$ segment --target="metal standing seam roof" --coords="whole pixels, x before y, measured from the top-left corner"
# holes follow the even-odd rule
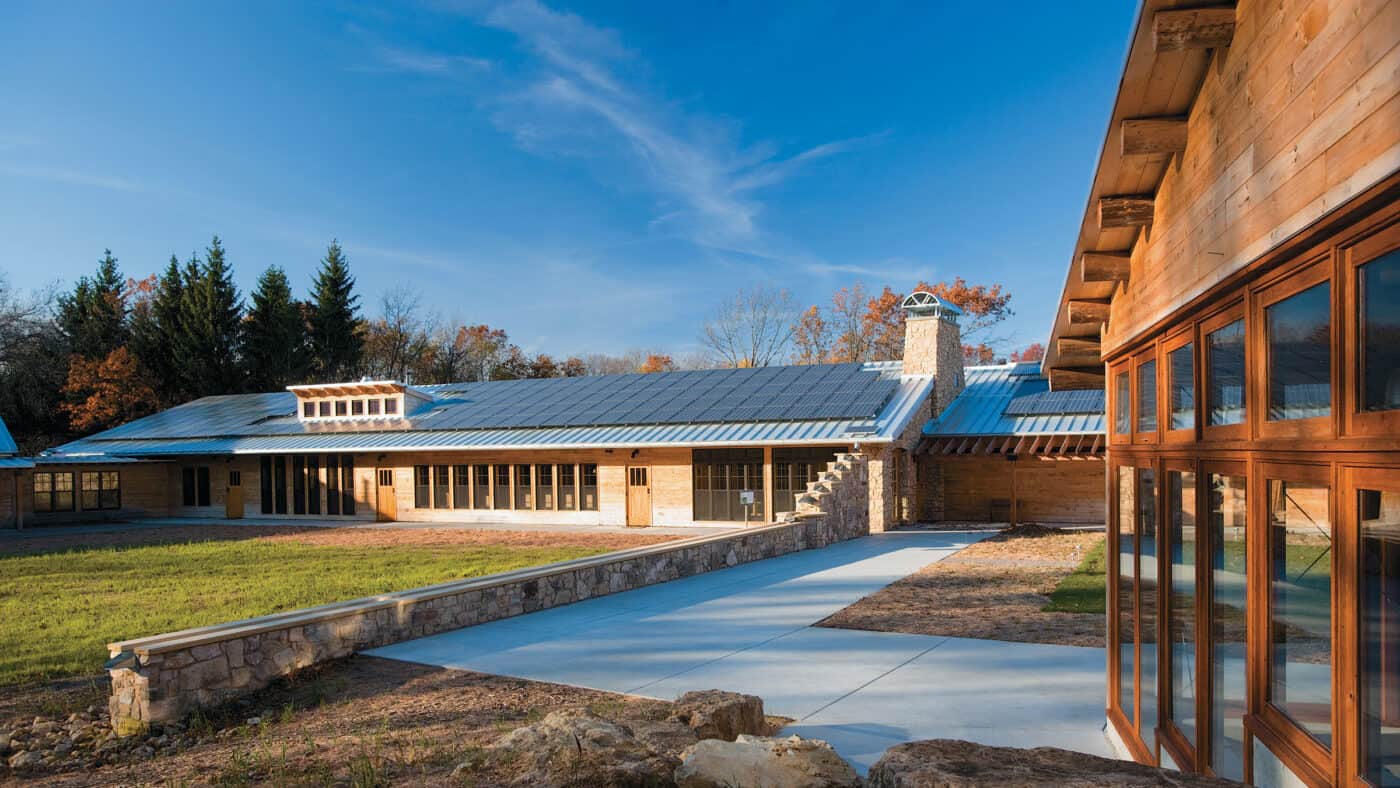
[[[154,431],[138,428],[139,421],[53,449],[52,456],[91,461],[103,456],[148,457],[200,454],[239,454],[332,451],[405,451],[456,449],[485,450],[730,445],[741,444],[794,445],[888,441],[900,433],[933,390],[933,376],[901,376],[899,361],[861,365],[861,370],[888,382],[889,395],[865,417],[813,418],[778,421],[750,421],[538,427],[444,428],[445,420],[432,418],[462,385],[420,386],[443,399],[427,404],[405,419],[380,425],[304,425],[290,413],[295,403],[290,394],[264,394],[206,398],[149,418],[165,417]],[[224,430],[241,434],[194,435],[200,412],[210,417],[205,432]]]
[[[0,418],[0,457],[17,454],[19,450],[17,445],[10,433],[3,420]]]
[[[1103,391],[1049,392],[1047,379],[1038,374],[1026,374],[1026,364],[1011,364],[971,367],[965,369],[965,388],[938,417],[927,422],[923,431],[926,436],[981,435],[1096,434],[1105,432]]]

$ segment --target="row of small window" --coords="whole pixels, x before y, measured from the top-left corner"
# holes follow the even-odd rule
[[[419,509],[464,509],[594,511],[598,509],[598,466],[594,463],[577,464],[492,464],[414,465],[414,506]]]
[[[1265,360],[1265,420],[1273,422],[1326,417],[1332,414],[1332,283],[1325,273],[1320,281],[1266,305],[1262,311]],[[1400,248],[1354,267],[1356,304],[1355,407],[1361,414],[1400,410],[1400,252]],[[1244,424],[1247,416],[1247,337],[1245,319],[1226,313],[1224,326],[1210,319],[1201,322],[1204,409],[1204,425],[1208,428]],[[1134,364],[1136,397],[1131,390],[1128,369],[1115,370],[1113,388],[1115,435],[1158,432],[1158,358],[1154,355]],[[1197,425],[1195,336],[1165,351],[1166,429],[1191,430]],[[1319,266],[1300,272],[1309,281],[1318,277]]]
[[[78,479],[80,486],[75,497],[75,476],[74,472],[37,472],[33,474],[32,488],[33,496],[33,508],[35,512],[49,512],[115,510],[121,508],[121,492],[119,471],[86,471],[81,473]]]
[[[1254,713],[1301,732],[1327,762],[1333,745],[1334,671],[1333,616],[1336,572],[1357,571],[1358,607],[1356,621],[1354,652],[1360,674],[1358,771],[1375,785],[1392,785],[1400,770],[1400,592],[1400,483],[1391,489],[1369,489],[1359,484],[1352,502],[1359,527],[1359,556],[1353,570],[1339,562],[1334,548],[1331,491],[1326,476],[1301,465],[1297,472],[1266,473],[1265,538],[1267,577],[1256,585],[1249,572],[1252,523],[1248,512],[1246,477],[1221,473],[1204,473],[1205,488],[1199,490],[1196,472],[1167,469],[1161,493],[1165,498],[1166,532],[1160,534],[1157,523],[1158,477],[1154,468],[1117,468],[1117,618],[1115,622],[1118,708],[1146,742],[1154,742],[1153,728],[1167,722],[1194,752],[1200,766],[1208,766],[1216,775],[1243,781],[1246,776],[1246,717],[1250,712],[1247,676],[1262,675],[1264,708]],[[1263,666],[1253,671],[1248,642],[1253,617],[1247,604],[1254,583],[1267,610]],[[1158,577],[1167,577],[1165,643],[1158,646]],[[1158,665],[1163,665],[1166,692],[1158,709]]]
[[[363,398],[309,401],[302,403],[302,416],[307,419],[336,417],[395,416],[398,412],[398,398]]]
[[[332,455],[319,455],[261,456],[260,461],[260,509],[263,514],[321,515],[323,499],[327,515],[354,515],[356,511],[354,488],[355,463],[353,455]]]

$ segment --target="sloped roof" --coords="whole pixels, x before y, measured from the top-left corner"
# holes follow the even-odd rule
[[[1027,374],[1027,364],[1012,364],[972,367],[965,370],[966,387],[939,417],[931,420],[924,426],[924,434],[929,437],[959,435],[1010,435],[1095,434],[1104,432],[1104,392],[1100,390],[1050,392],[1047,379],[1039,374]]]
[[[899,362],[826,365],[435,385],[418,387],[433,398],[399,419],[330,423],[301,422],[295,415],[295,396],[289,392],[204,398],[57,448],[50,453],[56,456],[156,456],[160,455],[442,449],[482,450],[581,447],[629,447],[666,445],[799,444],[888,441],[903,428],[933,387],[932,376],[902,376]]]
[[[0,456],[11,455],[17,454],[19,450],[17,445],[7,428],[3,420],[4,419],[0,419]]]

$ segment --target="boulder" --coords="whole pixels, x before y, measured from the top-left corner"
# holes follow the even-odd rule
[[[1049,747],[1026,749],[987,746],[959,740],[925,740],[898,745],[889,749],[871,768],[867,777],[868,788],[945,788],[1057,786],[1068,788],[1087,788],[1091,786],[1168,786],[1195,787],[1239,785],[1232,781],[1189,774]]]
[[[762,699],[756,696],[718,690],[700,690],[686,693],[675,701],[670,719],[685,723],[694,731],[698,739],[720,739],[733,742],[741,734],[761,736],[768,732]]]
[[[9,767],[16,771],[22,771],[37,767],[43,763],[44,757],[39,751],[22,751],[11,756],[8,761]]]
[[[826,742],[793,736],[783,739],[740,734],[734,742],[712,739],[702,740],[682,753],[682,763],[675,773],[675,784],[681,788],[728,788],[735,785],[750,788],[847,788],[861,783],[852,766],[840,757]]]
[[[503,763],[509,762],[516,776],[512,784],[524,786],[551,786],[557,788],[593,786],[652,786],[669,783],[677,762],[675,758],[658,752],[636,737],[630,729],[585,712],[556,711],[540,722],[517,729],[499,740],[492,748],[492,755]]]

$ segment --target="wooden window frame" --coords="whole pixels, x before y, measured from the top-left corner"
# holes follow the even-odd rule
[[[1106,385],[1108,389],[1107,431],[1109,435],[1110,445],[1130,445],[1133,441],[1133,373],[1131,358],[1116,362],[1109,367]],[[1116,421],[1119,404],[1118,379],[1120,375],[1127,375],[1128,431],[1118,432]]]
[[[1250,368],[1256,354],[1251,348],[1249,338],[1252,321],[1247,314],[1246,303],[1241,298],[1202,319],[1197,324],[1195,333],[1197,337],[1197,356],[1200,362],[1198,373],[1198,390],[1201,394],[1197,409],[1201,442],[1232,441],[1249,439],[1250,435],[1250,424],[1255,409],[1251,394],[1253,388]],[[1207,340],[1208,336],[1240,320],[1244,321],[1245,351],[1246,356],[1242,373],[1245,388],[1242,399],[1245,410],[1244,419],[1237,424],[1209,425],[1208,379],[1209,363]]]
[[[1162,404],[1161,391],[1162,387],[1161,362],[1157,344],[1153,343],[1132,356],[1130,368],[1130,379],[1131,405],[1130,412],[1132,435],[1132,444],[1137,445],[1150,445],[1159,443],[1162,427]],[[1148,363],[1153,363],[1155,372],[1154,387],[1154,407],[1156,411],[1156,431],[1139,431],[1140,416],[1139,408],[1142,401],[1140,389],[1141,367]]]
[[[1203,615],[1197,626],[1203,647],[1198,647],[1198,730],[1197,763],[1200,773],[1217,777],[1212,768],[1214,736],[1211,702],[1216,696],[1213,668],[1215,647],[1212,604],[1215,592],[1214,557],[1215,537],[1209,522],[1210,492],[1209,478],[1215,475],[1246,479],[1246,540],[1255,532],[1250,522],[1252,505],[1257,496],[1247,459],[1211,459],[1197,462],[1198,500],[1206,525],[1199,533],[1198,548],[1206,558],[1198,572],[1198,595],[1202,598],[1197,612]],[[1247,657],[1245,671],[1246,712],[1241,722],[1247,726],[1253,695],[1259,681],[1250,671]],[[1247,730],[1243,744],[1243,777],[1247,784],[1252,778],[1252,739]],[[1258,638],[1257,628],[1248,617],[1246,623],[1246,653],[1252,652]],[[1246,606],[1254,591],[1248,585],[1253,582],[1253,566],[1246,564]],[[1254,548],[1247,540],[1247,562],[1252,561]]]
[[[1341,365],[1342,369],[1340,393],[1334,397],[1333,409],[1342,415],[1342,433],[1347,436],[1359,436],[1392,438],[1400,433],[1400,409],[1370,412],[1362,409],[1363,384],[1362,373],[1362,334],[1359,273],[1362,267],[1393,251],[1400,250],[1400,215],[1365,236],[1348,242],[1338,250],[1339,272],[1333,291],[1339,291],[1340,317],[1334,316],[1334,322],[1340,325],[1342,337]]]
[[[1251,735],[1258,736],[1282,763],[1296,773],[1320,783],[1329,782],[1333,761],[1331,749],[1314,738],[1270,701],[1273,663],[1272,615],[1273,611],[1272,531],[1269,509],[1269,481],[1274,480],[1293,481],[1325,485],[1328,490],[1328,516],[1332,525],[1333,547],[1329,559],[1331,563],[1332,592],[1329,608],[1332,643],[1330,724],[1335,742],[1339,724],[1339,678],[1336,655],[1342,647],[1337,638],[1338,607],[1337,496],[1333,470],[1328,463],[1263,461],[1256,463],[1248,485],[1254,491],[1247,505],[1250,521],[1248,569],[1249,592],[1253,595],[1249,615],[1251,654],[1255,667],[1251,672],[1250,705],[1252,712],[1246,717],[1246,726]]]
[[[1159,643],[1167,644],[1165,661],[1161,659],[1163,649],[1159,648],[1158,658],[1159,688],[1159,713],[1162,723],[1157,729],[1158,744],[1180,767],[1185,768],[1197,762],[1199,743],[1205,729],[1203,715],[1209,695],[1202,689],[1208,679],[1204,672],[1209,663],[1202,657],[1207,648],[1209,603],[1203,592],[1203,577],[1209,570],[1209,561],[1202,561],[1202,557],[1211,557],[1203,549],[1207,524],[1203,522],[1202,507],[1207,501],[1198,462],[1194,459],[1168,458],[1161,462],[1159,498],[1160,518],[1158,551],[1159,555],[1159,584],[1162,592]],[[1194,562],[1194,608],[1195,710],[1197,741],[1191,741],[1175,724],[1172,711],[1171,612],[1172,553],[1175,547],[1172,531],[1168,477],[1173,473],[1193,474],[1194,482],[1196,544]]]
[[[1357,508],[1357,496],[1361,489],[1388,491],[1400,494],[1400,463],[1382,466],[1364,467],[1350,464],[1339,469],[1334,503],[1340,516],[1334,547],[1337,565],[1345,567],[1343,580],[1338,589],[1337,608],[1340,614],[1333,623],[1339,641],[1345,644],[1334,661],[1334,688],[1338,693],[1334,715],[1338,726],[1334,733],[1334,740],[1342,744],[1333,748],[1337,763],[1337,785],[1372,786],[1361,774],[1364,756],[1361,739],[1362,686],[1360,673],[1361,661],[1361,590],[1360,517]]]
[[[1120,631],[1121,613],[1117,580],[1120,570],[1119,518],[1120,514],[1118,477],[1122,468],[1131,471],[1133,498],[1132,524],[1135,541],[1141,527],[1137,513],[1137,496],[1140,470],[1145,467],[1157,467],[1153,458],[1130,456],[1109,462],[1110,483],[1109,507],[1111,527],[1106,530],[1109,590],[1108,663],[1110,668],[1108,717],[1135,758],[1148,762],[1155,761],[1154,752],[1147,745],[1140,732],[1141,707],[1140,694],[1137,689],[1141,681],[1141,616],[1135,607],[1133,620],[1134,650],[1132,671],[1133,715],[1131,719],[1123,712],[1122,702],[1121,635]],[[1139,551],[1136,544],[1133,551],[1133,599],[1135,605],[1140,595]]]
[[[1163,443],[1176,444],[1197,442],[1203,411],[1201,404],[1202,383],[1201,366],[1202,354],[1194,324],[1187,324],[1161,340],[1158,364],[1159,399],[1159,432]],[[1193,415],[1193,422],[1191,428],[1171,429],[1171,413],[1172,371],[1170,361],[1172,353],[1189,344],[1191,348]]]
[[[1338,347],[1338,292],[1334,282],[1334,265],[1332,255],[1325,252],[1290,268],[1268,284],[1251,291],[1249,295],[1249,312],[1253,319],[1246,327],[1247,352],[1253,351],[1253,361],[1247,359],[1247,368],[1253,384],[1247,392],[1250,413],[1246,417],[1254,426],[1252,434],[1261,439],[1306,439],[1329,440],[1335,437],[1339,406],[1337,395],[1341,354]],[[1268,420],[1270,355],[1268,351],[1268,328],[1265,316],[1268,308],[1321,284],[1329,285],[1329,415],[1275,421]]]

